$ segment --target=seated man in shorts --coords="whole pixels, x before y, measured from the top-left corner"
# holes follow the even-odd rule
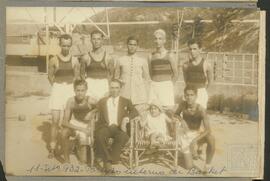
[[[90,128],[93,128],[94,124],[93,118],[95,110],[95,105],[96,101],[92,98],[86,95],[87,89],[87,84],[85,80],[75,80],[74,85],[75,96],[70,98],[67,102],[64,114],[63,126],[62,135],[62,143],[64,154],[64,159],[66,163],[70,163],[69,153],[70,155],[70,141],[69,139],[71,136],[78,137],[79,141],[78,154],[79,161],[82,163],[87,163],[87,147],[91,142],[91,136],[93,139],[93,135],[91,135]]]
[[[179,116],[181,120],[182,130],[179,136],[180,138],[180,143],[184,157],[184,166],[187,170],[193,167],[193,156],[197,154],[197,149],[196,151],[197,144],[201,144],[205,143],[207,144],[206,153],[206,161],[204,171],[208,171],[215,151],[215,139],[211,133],[210,126],[207,116],[206,111],[202,106],[196,103],[197,91],[196,87],[191,86],[187,86],[184,91],[185,100],[178,108],[176,112],[176,116]]]

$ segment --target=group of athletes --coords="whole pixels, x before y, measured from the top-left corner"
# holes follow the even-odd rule
[[[179,144],[182,150],[184,161],[183,166],[187,169],[194,167],[193,160],[201,154],[202,144],[207,143],[206,152],[205,169],[209,168],[215,151],[215,141],[210,129],[206,111],[208,98],[207,89],[211,85],[212,73],[211,67],[201,54],[202,49],[200,41],[192,39],[188,42],[189,52],[188,61],[183,64],[183,76],[185,84],[183,100],[179,103],[175,104],[175,94],[181,94],[182,89],[175,93],[175,83],[178,78],[178,62],[175,52],[165,49],[166,37],[166,32],[160,28],[153,33],[155,49],[148,57],[142,57],[136,54],[140,42],[135,36],[127,37],[127,54],[117,59],[103,46],[104,36],[101,32],[96,30],[91,33],[91,39],[92,49],[84,55],[78,56],[71,55],[70,50],[72,46],[72,37],[67,34],[60,35],[59,42],[62,51],[50,59],[48,69],[48,79],[52,86],[49,105],[52,115],[52,119],[49,158],[54,158],[57,154],[56,149],[59,144],[62,148],[65,162],[70,162],[70,137],[77,137],[79,141],[78,150],[78,160],[82,163],[87,163],[87,146],[94,140],[96,160],[102,160],[105,171],[111,169],[112,165],[119,162],[122,149],[128,141],[130,136],[130,120],[136,118],[141,120],[141,126],[147,130],[147,136],[150,140],[148,153],[153,153],[159,143],[171,139],[170,132],[167,128],[167,124],[178,122],[181,128],[178,134],[180,138]],[[112,148],[108,148],[108,138],[113,138]],[[61,138],[61,143],[57,142],[59,134]],[[95,132],[90,132],[92,127]],[[97,112],[99,116],[95,120]]]

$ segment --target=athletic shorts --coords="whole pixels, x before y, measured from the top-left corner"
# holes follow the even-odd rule
[[[163,106],[173,106],[175,105],[174,94],[174,87],[172,81],[162,81],[160,82],[152,81],[150,85],[149,101],[148,101],[149,103],[153,101],[154,100],[158,100],[161,104]]]
[[[88,85],[87,95],[96,99],[99,100],[107,95],[108,95],[109,91],[109,86],[108,79],[99,79],[87,78],[86,81]]]
[[[181,148],[181,151],[185,154],[190,153],[190,145],[193,140],[198,136],[199,136],[200,132],[199,131],[195,131],[191,130],[193,131],[188,131],[181,135],[180,134],[179,140],[179,144]]]
[[[51,93],[49,101],[49,109],[54,110],[60,110],[60,111],[64,110],[65,107],[68,99],[71,97],[73,97],[75,94],[73,88],[73,84],[63,83],[58,83],[54,82],[51,91]]]
[[[198,89],[197,90],[197,96],[196,103],[197,103],[203,107],[203,108],[207,109],[208,98],[208,94],[206,88],[200,88]]]
[[[90,136],[86,135],[84,132],[77,130],[75,130],[76,137],[80,140],[79,141],[80,145],[89,145],[91,144],[91,140]],[[83,128],[87,128],[88,126],[88,124],[78,121],[74,119],[72,119],[71,121],[70,119],[70,124],[74,125],[75,126]]]

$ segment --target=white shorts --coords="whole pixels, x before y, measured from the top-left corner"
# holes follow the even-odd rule
[[[206,88],[200,88],[198,89],[197,90],[197,96],[196,103],[197,103],[203,107],[203,108],[207,109],[208,98],[208,94]]]
[[[104,97],[109,93],[109,84],[108,79],[99,79],[87,78],[86,81],[88,85],[87,95],[96,99],[99,100]]]
[[[79,139],[80,145],[89,145],[91,144],[91,140],[90,136],[86,135],[84,132],[76,130],[75,133],[76,133],[76,137]],[[78,121],[74,119],[72,119],[71,121],[70,119],[70,124],[71,124],[75,126],[83,128],[87,128],[88,126],[88,124]]]
[[[51,91],[51,93],[49,101],[49,109],[54,110],[64,110],[65,107],[68,99],[73,96],[75,95],[73,88],[73,84],[62,83],[58,83],[54,82]]]
[[[183,153],[188,154],[186,153],[190,153],[190,145],[193,140],[198,136],[199,136],[200,132],[198,131],[192,131],[194,130],[185,132],[185,134],[180,135],[179,142],[179,144]]]
[[[148,101],[149,103],[153,101],[154,100],[158,100],[161,104],[163,106],[173,106],[175,105],[174,94],[174,87],[172,81],[162,81],[160,82],[152,81],[150,85],[149,101]]]

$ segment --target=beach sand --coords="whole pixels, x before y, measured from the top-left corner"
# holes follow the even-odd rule
[[[47,159],[51,117],[48,108],[48,96],[27,96],[23,97],[6,96],[6,150],[5,155],[6,163],[5,165],[7,174],[12,175],[83,175],[87,176],[91,175],[99,176],[103,174],[95,168],[90,168],[79,164],[75,155],[71,155],[71,160],[72,164],[68,165],[61,164],[61,159]],[[216,152],[212,164],[212,171],[207,175],[214,176],[229,176],[242,175],[251,176],[256,175],[257,169],[251,169],[251,162],[256,164],[258,137],[258,122],[243,119],[231,114],[222,114],[211,112],[209,116],[212,132],[216,139]],[[127,176],[134,176],[138,175],[145,176],[159,176],[163,175],[172,176],[199,176],[203,174],[195,170],[186,170],[179,166],[173,170],[161,164],[146,163],[132,170],[128,169],[123,164],[114,165],[116,175]],[[254,147],[252,154],[255,158],[248,158],[247,169],[239,167],[238,160],[237,154],[241,156],[238,152],[238,147],[243,148],[250,147]],[[199,168],[203,167],[204,160],[199,160],[194,162]],[[243,162],[243,158],[239,158],[239,162]]]

